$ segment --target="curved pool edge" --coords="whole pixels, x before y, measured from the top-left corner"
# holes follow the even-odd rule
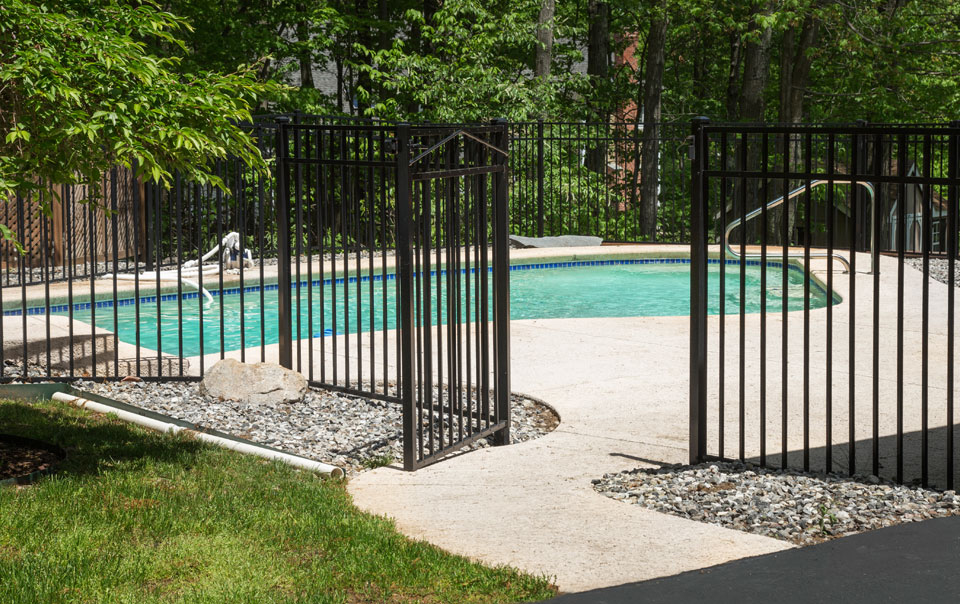
[[[648,260],[652,263],[668,263],[672,260],[689,261],[690,256],[689,245],[675,244],[620,244],[584,247],[510,249],[510,270],[521,270],[534,264],[535,268],[557,268],[575,266],[588,266],[594,263],[615,264],[619,261],[632,264]],[[28,315],[69,314],[68,301],[52,296],[41,298],[28,298],[26,311]],[[276,279],[268,276],[263,282],[236,284],[224,282],[224,290],[210,290],[213,295],[276,289]],[[113,292],[100,290],[93,298],[93,302],[80,292],[73,298],[74,310],[81,310],[85,307],[109,308],[114,307]],[[844,301],[835,288],[831,293],[825,282],[813,272],[805,269],[800,259],[792,258],[787,261],[790,267],[804,272],[825,294],[832,293],[834,307]],[[159,296],[163,301],[198,298],[200,292],[179,290],[162,287]],[[370,280],[366,266],[360,266],[361,270],[355,273],[349,268],[338,275],[337,282],[343,281]],[[24,314],[21,306],[15,301],[1,311],[3,316],[20,316]],[[133,292],[123,291],[116,301],[117,306],[133,304],[135,299]],[[156,291],[140,291],[140,303],[153,303],[158,295]],[[720,258],[720,246],[712,246],[708,251],[708,258],[715,262]],[[772,256],[767,263],[776,266],[782,265],[782,259]],[[374,273],[371,279],[392,278],[394,273],[384,275]],[[386,263],[386,270],[396,269],[392,256]],[[740,260],[728,259],[727,265],[738,265]],[[446,270],[444,259],[437,263],[440,270]],[[748,261],[748,265],[759,264],[759,261]],[[257,275],[257,271],[251,270],[249,274]],[[383,264],[375,269],[383,270]]]

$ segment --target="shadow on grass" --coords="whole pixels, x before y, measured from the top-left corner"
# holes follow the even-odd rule
[[[148,460],[180,464],[188,467],[194,464],[205,445],[186,436],[170,436],[133,427],[115,418],[72,409],[59,403],[33,403],[17,401],[0,402],[0,432],[45,441],[59,446],[66,451],[67,459],[59,465],[59,471],[77,475],[102,473],[119,461]]]

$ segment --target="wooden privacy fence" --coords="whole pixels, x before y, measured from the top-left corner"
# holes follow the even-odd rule
[[[91,268],[87,263],[127,260],[135,255],[135,245],[144,243],[143,181],[135,176],[132,169],[117,167],[103,174],[99,194],[89,185],[53,185],[41,194],[0,205],[0,221],[15,234],[24,251],[22,258],[12,241],[0,241],[0,266],[8,284],[18,283],[20,267],[35,269],[64,269],[61,275],[86,276]],[[31,270],[24,278],[27,283],[41,279]],[[42,205],[48,206],[49,212],[41,212]],[[140,204],[140,211],[134,212],[134,204]],[[134,230],[139,230],[139,236],[135,236]]]

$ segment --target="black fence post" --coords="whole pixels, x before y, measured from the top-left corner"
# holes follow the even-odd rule
[[[692,171],[691,190],[691,279],[690,302],[690,405],[689,428],[689,460],[692,465],[703,460],[706,453],[706,435],[707,325],[707,217],[706,188],[702,173],[706,158],[707,144],[703,129],[710,121],[704,116],[693,119],[690,153]]]
[[[396,252],[399,263],[400,304],[398,321],[400,345],[400,381],[399,388],[403,417],[403,442],[404,470],[411,471],[416,468],[419,446],[414,400],[413,365],[415,353],[414,344],[414,329],[415,331],[413,297],[413,260],[411,239],[413,224],[411,205],[411,182],[409,176],[410,146],[410,124],[402,123],[397,126],[396,136],[397,140],[397,248]]]
[[[158,185],[147,180],[146,173],[143,177],[144,187],[144,223],[146,256],[145,267],[146,271],[154,271],[154,248],[156,241],[152,234],[154,233],[153,224],[154,219],[153,206],[153,200],[159,195],[156,191]],[[69,229],[73,230],[71,224]]]
[[[960,163],[960,137],[954,132],[949,135],[948,148],[948,177],[951,183],[948,190],[947,223],[947,240],[949,285],[948,289],[947,362],[947,411],[946,452],[947,456],[946,467],[946,488],[952,491],[955,487],[955,445],[954,438],[955,427],[954,372],[955,350],[955,266],[958,253],[958,230],[957,216],[960,193],[957,181]],[[948,125],[955,130],[960,129],[960,121],[953,121]]]
[[[509,208],[508,185],[509,177],[508,168],[509,139],[507,133],[507,123],[505,119],[498,119],[493,122],[502,129],[496,133],[495,146],[503,151],[500,160],[502,171],[495,173],[494,209],[494,327],[496,331],[495,369],[496,373],[495,389],[497,416],[504,423],[504,427],[496,433],[493,440],[496,445],[510,444],[511,418],[510,333],[510,313]]]
[[[545,212],[544,205],[544,179],[545,175],[544,164],[544,124],[542,119],[538,119],[537,126],[537,185],[538,237],[544,237],[544,216]]]
[[[277,231],[277,266],[279,350],[279,364],[291,370],[293,365],[291,324],[292,300],[290,233],[290,219],[289,196],[287,177],[287,168],[289,133],[289,118],[277,117],[276,183],[277,181],[276,209]]]

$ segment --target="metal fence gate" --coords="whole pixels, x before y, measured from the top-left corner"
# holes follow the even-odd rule
[[[777,126],[711,123],[703,119],[693,123],[692,170],[690,461],[713,459],[751,460],[765,466],[868,475],[953,489],[957,481],[955,305],[957,280],[960,123],[931,126],[880,125],[822,126]]]
[[[402,404],[404,465],[407,471],[422,467],[479,439],[491,436],[497,444],[509,443],[510,418],[508,197],[507,192],[507,124],[467,127],[360,124],[295,124],[281,120],[278,135],[276,222],[278,236],[279,362],[303,372],[316,384]]]
[[[398,249],[400,268],[401,332],[404,433],[404,466],[409,469],[420,467],[483,437],[492,436],[496,444],[510,443],[509,269],[507,167],[507,127],[504,122],[485,127],[459,128],[399,127],[399,185],[407,184],[398,196]]]

